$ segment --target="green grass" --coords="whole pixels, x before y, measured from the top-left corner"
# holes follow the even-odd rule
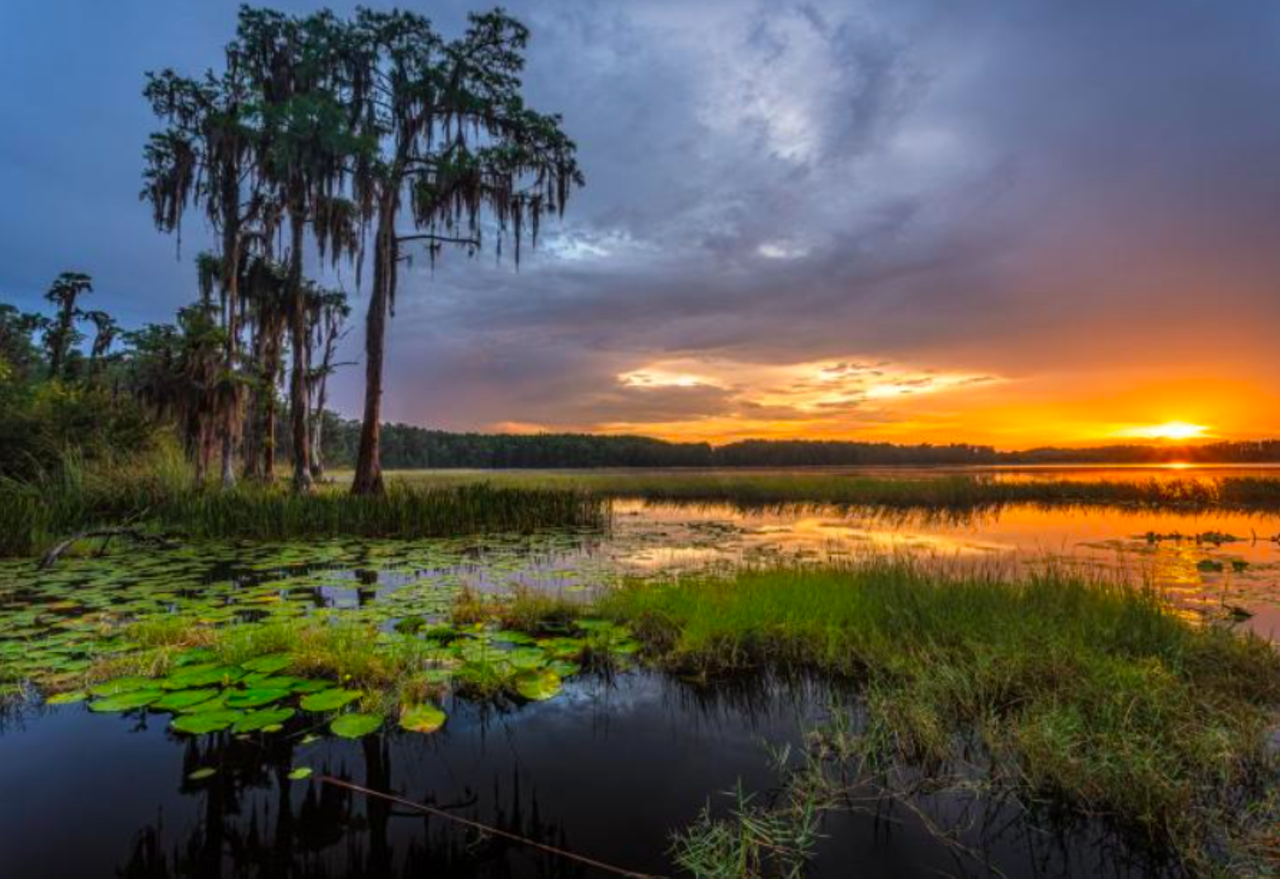
[[[1029,504],[1053,507],[1112,505],[1150,509],[1280,511],[1280,478],[1247,477],[1150,479],[1144,480],[1056,480],[1000,481],[981,475],[862,476],[839,473],[809,473],[637,472],[577,473],[528,471],[496,472],[403,471],[387,475],[390,480],[406,485],[460,485],[481,482],[496,486],[527,488],[570,488],[617,498],[634,498],[675,503],[722,502],[748,507],[792,503],[879,507],[971,510],[1015,504]]]
[[[1280,656],[1265,640],[1183,622],[1153,593],[1050,573],[1013,581],[978,575],[940,575],[903,560],[881,559],[823,569],[771,569],[657,585],[632,585],[606,596],[600,610],[630,626],[655,660],[682,673],[709,676],[769,669],[847,678],[862,686],[866,716],[864,756],[872,768],[906,764],[939,773],[976,748],[988,759],[992,784],[1067,806],[1081,813],[1107,815],[1163,846],[1172,846],[1190,866],[1200,863],[1231,834],[1243,834],[1244,803],[1274,801],[1279,766],[1266,740],[1280,702]]]
[[[0,480],[0,556],[36,555],[61,538],[93,528],[133,524],[187,538],[277,540],[331,536],[416,538],[492,532],[526,532],[555,527],[603,527],[609,520],[608,500],[573,488],[506,487],[475,484],[424,486],[394,485],[382,496],[354,497],[340,486],[324,486],[307,495],[292,494],[285,486],[244,483],[228,491],[216,485],[195,483],[184,460],[170,451],[135,462],[87,466],[72,455],[56,469],[32,481]]]

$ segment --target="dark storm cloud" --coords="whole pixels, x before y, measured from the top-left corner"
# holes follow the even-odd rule
[[[559,110],[579,144],[588,184],[521,267],[451,254],[432,272],[419,263],[404,278],[389,354],[389,417],[438,425],[643,423],[729,415],[748,406],[730,388],[630,388],[617,377],[658,361],[697,356],[750,364],[849,363],[959,371],[978,379],[1181,356],[1203,331],[1190,312],[1210,305],[1233,343],[1220,357],[1273,372],[1280,364],[1264,329],[1280,322],[1280,267],[1273,256],[1280,214],[1280,6],[1266,0],[1089,2],[899,0],[859,3],[557,2],[513,4],[533,28],[528,85],[534,106]],[[192,72],[214,62],[233,25],[233,3],[110,2],[7,3],[0,13],[0,188],[0,295],[32,306],[49,277],[72,265],[96,274],[98,302],[134,321],[163,318],[194,292],[190,260],[174,260],[174,242],[154,232],[137,197],[141,145],[150,124],[138,94],[142,70],[170,65]],[[429,7],[444,30],[455,28],[468,7],[454,3]],[[357,411],[359,374],[340,378],[339,405]],[[194,253],[203,233],[192,221],[183,254]],[[819,409],[857,410],[857,394]],[[792,409],[754,406],[781,419]]]

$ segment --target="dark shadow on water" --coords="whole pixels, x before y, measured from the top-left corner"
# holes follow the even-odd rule
[[[355,742],[325,737],[304,745],[302,729],[241,740],[226,734],[190,739],[167,732],[165,715],[97,716],[78,706],[29,710],[0,730],[0,849],[5,877],[117,876],[138,879],[229,877],[573,877],[605,874],[539,851],[323,782],[320,775],[343,779],[631,870],[674,876],[669,852],[671,831],[689,825],[709,798],[719,812],[739,778],[748,790],[766,791],[777,783],[762,742],[799,744],[803,730],[821,719],[832,694],[817,683],[800,680],[745,680],[710,688],[651,673],[631,672],[574,683],[555,701],[503,708],[453,701],[445,730],[427,737],[394,731]],[[858,812],[829,814],[811,877],[1005,874],[1011,877],[1160,875],[1157,865],[1140,860],[1102,827],[1044,821],[1003,805],[937,794],[906,807],[886,800]],[[939,825],[965,826],[961,850],[930,833],[915,808]],[[315,772],[308,780],[289,781],[288,772],[304,765]],[[218,772],[195,782],[188,775],[205,767]]]

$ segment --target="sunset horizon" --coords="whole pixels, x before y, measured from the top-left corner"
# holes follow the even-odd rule
[[[0,7],[0,588],[0,874],[7,879],[127,877],[634,879],[1051,878],[1280,877],[1280,0],[521,0],[508,8],[483,0],[2,0]]]

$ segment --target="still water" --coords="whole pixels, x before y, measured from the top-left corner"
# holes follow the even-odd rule
[[[0,740],[0,847],[5,877],[32,879],[90,876],[161,877],[605,876],[609,873],[353,792],[322,780],[329,776],[401,796],[526,838],[634,871],[671,876],[670,833],[692,822],[708,800],[723,813],[735,783],[764,795],[776,781],[762,743],[798,742],[802,726],[822,712],[820,693],[806,687],[761,687],[749,693],[700,689],[635,670],[611,679],[584,679],[556,700],[502,712],[455,701],[446,729],[429,737],[392,732],[356,743],[327,737],[305,745],[295,736],[243,742],[223,734],[192,739],[166,732],[163,718],[94,715],[78,705],[43,710],[8,719]],[[1013,810],[947,798],[922,798],[912,810],[876,803],[868,796],[865,808],[828,816],[810,876],[988,876],[1142,876],[1162,873],[1157,853],[1134,853],[1098,827],[1063,825]],[[925,825],[959,830],[959,844],[946,844]],[[312,778],[292,782],[286,775],[300,765],[314,770]],[[197,768],[217,768],[215,775],[194,782],[187,777]]]
[[[344,779],[630,870],[672,876],[671,833],[693,821],[707,801],[723,815],[736,782],[764,797],[777,780],[764,743],[801,745],[804,730],[827,716],[832,695],[814,683],[757,682],[748,689],[700,686],[635,668],[610,676],[579,677],[551,702],[496,707],[451,700],[446,728],[428,737],[394,731],[353,742],[292,730],[275,737],[178,736],[161,714],[95,715],[82,705],[13,704],[0,715],[0,876],[7,878],[92,876],[155,877],[608,876],[549,853],[367,797],[323,779]],[[805,564],[885,551],[910,554],[934,565],[1012,571],[1052,565],[1153,584],[1193,620],[1227,619],[1273,639],[1280,631],[1280,526],[1277,516],[1012,508],[965,517],[794,507],[749,512],[724,505],[657,505],[620,500],[610,531],[431,541],[330,541],[303,546],[221,545],[171,551],[117,551],[102,559],[67,560],[41,576],[26,562],[0,563],[0,659],[15,666],[55,662],[70,675],[82,666],[80,632],[116,619],[188,611],[216,621],[323,613],[389,623],[407,615],[440,613],[459,586],[498,591],[519,586],[585,595],[626,578],[678,575],[780,561]],[[908,808],[876,801],[868,791],[863,808],[826,817],[812,876],[1160,876],[1159,853],[1135,851],[1099,826],[1071,824],[952,794],[918,798]],[[297,767],[313,770],[309,779],[289,780]],[[187,777],[198,768],[217,770],[199,781]],[[1018,470],[997,478],[1042,478]]]

